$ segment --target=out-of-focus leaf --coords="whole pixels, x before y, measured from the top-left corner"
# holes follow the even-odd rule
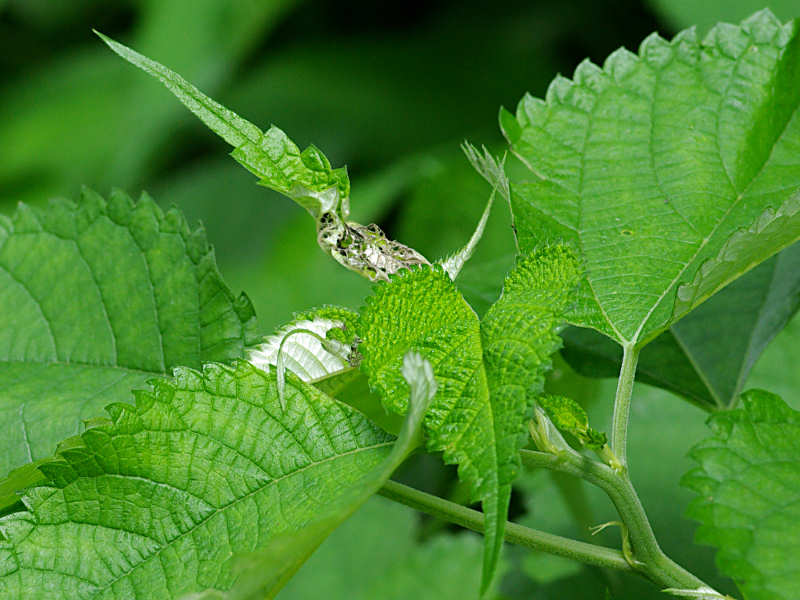
[[[680,29],[696,25],[700,34],[703,34],[719,21],[738,22],[754,12],[767,7],[780,18],[784,21],[800,16],[800,8],[795,0],[705,0],[701,1],[685,0],[648,0],[648,3],[674,27]]]
[[[93,424],[80,436],[63,441],[56,456],[40,465],[49,483],[29,489],[24,494],[25,510],[0,518],[0,596],[17,599],[40,598],[42,590],[64,600],[95,595],[136,596],[141,589],[153,598],[173,598],[210,588],[227,590],[235,583],[230,557],[264,548],[270,541],[308,526],[324,506],[340,506],[364,478],[372,483],[373,470],[393,455],[393,439],[350,408],[327,397],[291,375],[288,382],[291,391],[285,411],[279,405],[275,378],[242,360],[231,367],[212,363],[204,366],[202,373],[186,368],[176,369],[173,378],[152,381],[152,390],[135,393],[136,404],[116,403],[108,406],[111,420]],[[273,565],[277,570],[293,572],[298,560],[288,561]]]
[[[481,557],[481,538],[469,532],[439,535],[419,545],[417,520],[413,511],[380,497],[374,497],[327,539],[278,596],[278,600],[306,600],[317,596],[324,589],[326,600],[406,600],[410,598],[421,600],[464,600],[476,598],[481,572],[475,568]],[[501,596],[490,594],[488,598],[500,600]]]
[[[15,150],[4,154],[0,166],[0,203],[21,200],[36,202],[53,196],[74,194],[75,182],[83,182],[102,189],[112,186],[141,187],[145,176],[152,170],[155,156],[162,162],[174,149],[164,144],[185,121],[184,113],[159,90],[133,77],[96,44],[92,49],[84,45],[57,57],[0,90],[0,146]],[[216,90],[229,76],[246,51],[279,20],[292,4],[291,0],[221,3],[211,0],[171,0],[141,3],[137,29],[132,37],[139,48],[165,58],[206,89]],[[85,29],[87,46],[92,38],[89,25]],[[180,23],[180,35],[176,35],[176,23]]]
[[[773,337],[781,331],[800,306],[800,244],[794,244],[734,282],[676,323],[642,350],[637,369],[637,379],[678,393],[707,410],[729,407],[735,403],[752,367]],[[592,330],[572,328],[562,332],[566,344],[561,353],[571,366],[584,375],[600,377],[617,377],[621,361],[621,348]]]

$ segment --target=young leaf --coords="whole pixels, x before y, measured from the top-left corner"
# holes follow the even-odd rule
[[[750,390],[742,395],[743,408],[714,414],[709,421],[714,436],[694,447],[690,455],[701,465],[685,475],[681,483],[700,494],[690,505],[687,515],[701,523],[695,541],[718,547],[717,564],[723,573],[733,578],[748,600],[792,600],[800,587],[800,563],[796,560],[800,550],[800,516],[798,500],[800,496],[800,412],[793,410],[778,396],[759,390]]]
[[[736,401],[752,367],[773,337],[785,326],[800,306],[800,244],[796,243],[741,277],[677,322],[642,350],[637,369],[637,379],[676,392],[707,410],[731,407]],[[616,377],[619,373],[621,354],[619,347],[608,339],[588,329],[571,328],[562,333],[566,344],[562,354],[572,367],[585,376]]]
[[[114,192],[108,201],[85,189],[78,203],[54,202],[44,210],[21,205],[11,219],[0,218],[0,313],[5,317],[0,335],[0,474],[53,453],[57,442],[79,431],[81,420],[97,415],[108,401],[128,401],[130,390],[157,376],[165,376],[178,364],[197,368],[205,361],[228,361],[244,357],[248,347],[255,342],[255,315],[246,296],[235,297],[220,278],[212,250],[202,229],[191,231],[182,215],[173,209],[165,213],[146,195],[137,204],[121,192]]]
[[[234,147],[233,158],[257,176],[260,184],[282,193],[302,206],[314,217],[317,227],[317,240],[320,247],[342,265],[372,280],[386,280],[394,271],[429,262],[415,250],[387,238],[376,225],[363,226],[348,220],[350,212],[349,204],[350,184],[345,168],[332,169],[329,160],[322,152],[312,145],[301,151],[284,132],[272,125],[265,133],[256,126],[210,98],[180,76],[163,65],[146,57],[96,31],[107,45],[121,57],[162,82],[178,99],[213,131]]]
[[[318,509],[311,523],[299,529],[288,532],[269,542],[265,548],[245,556],[234,556],[234,569],[241,571],[236,583],[230,592],[219,595],[212,590],[213,597],[220,597],[226,600],[259,600],[273,597],[326,537],[352,514],[371,496],[375,494],[407,456],[421,442],[421,424],[437,386],[430,363],[417,353],[409,352],[403,358],[402,374],[410,389],[409,410],[397,439],[390,453],[385,460],[348,487],[342,486],[340,494]]]
[[[206,365],[201,373],[185,368],[176,369],[174,379],[154,381],[152,391],[135,393],[136,405],[120,403],[109,405],[112,421],[89,427],[83,434],[64,443],[57,456],[41,465],[52,484],[29,489],[23,498],[27,510],[0,518],[0,596],[19,599],[40,597],[42,590],[60,598],[83,598],[87,596],[173,598],[211,588],[226,590],[235,582],[230,557],[263,548],[274,538],[304,529],[325,506],[335,504],[391,455],[393,440],[355,411],[327,397],[290,374],[286,410],[279,407],[275,377],[243,361],[229,367],[217,364]]]
[[[537,397],[537,402],[543,408],[554,425],[562,432],[574,436],[581,444],[597,450],[601,449],[607,442],[606,435],[589,427],[588,416],[585,410],[575,401],[567,397],[545,394]]]
[[[800,238],[800,160],[795,149],[800,140],[800,43],[795,22],[782,26],[767,9],[744,21],[740,26],[718,25],[700,42],[692,29],[681,32],[670,42],[654,35],[645,39],[637,56],[621,48],[610,56],[602,69],[586,61],[575,70],[574,82],[558,76],[549,87],[545,101],[524,97],[515,114],[501,113],[501,124],[514,152],[529,168],[529,181],[512,181],[512,202],[522,249],[550,240],[565,240],[580,249],[586,272],[579,302],[569,319],[575,324],[596,329],[621,343],[644,343],[672,324],[676,298],[679,316],[762,260]]]
[[[518,452],[525,438],[525,424],[530,415],[534,394],[540,392],[550,355],[561,343],[554,330],[560,322],[558,314],[570,298],[569,290],[577,284],[578,265],[570,253],[559,247],[523,259],[507,279],[503,295],[481,323],[441,267],[423,268],[398,274],[390,283],[378,285],[362,311],[357,327],[363,359],[362,368],[390,411],[405,412],[407,389],[399,370],[400,359],[407,350],[417,350],[432,363],[440,387],[424,423],[430,451],[443,451],[445,462],[458,464],[459,477],[469,485],[473,499],[482,501],[486,520],[483,586],[484,592],[491,581],[501,548],[512,482],[519,468]]]

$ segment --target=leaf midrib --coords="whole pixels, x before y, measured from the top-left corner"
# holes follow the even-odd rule
[[[317,461],[264,483],[264,485],[214,510],[208,515],[163,545],[157,550],[117,577],[101,585],[93,583],[98,588],[89,598],[95,598],[106,590],[111,588],[117,582],[128,576],[139,568],[160,555],[162,551],[170,547],[188,534],[192,533],[211,519],[221,514],[225,511],[243,501],[264,491],[274,484],[310,469],[343,457],[384,447],[390,447],[394,444],[394,440],[358,448]],[[105,528],[104,525],[93,523],[81,523],[87,525]],[[147,479],[150,483],[159,484],[160,482]],[[74,523],[80,523],[76,521],[70,521]]]

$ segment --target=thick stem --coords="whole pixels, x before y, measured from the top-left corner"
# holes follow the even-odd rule
[[[620,551],[535,530],[507,521],[505,529],[505,540],[510,543],[523,546],[533,550],[542,551],[577,560],[592,565],[628,571],[633,570]],[[462,506],[390,480],[385,484],[379,493],[388,498],[430,515],[481,533],[484,531],[484,517],[483,513]]]
[[[623,356],[615,398],[610,445],[612,451],[623,467],[627,467],[627,434],[632,394],[639,351],[637,347],[631,344],[626,344],[623,348]]]
[[[576,454],[563,453],[556,455],[526,450],[522,450],[521,455],[524,465],[532,467],[544,467],[573,475],[584,479],[602,489],[608,495],[628,529],[634,554],[636,570],[663,588],[694,589],[708,586],[699,579],[666,556],[659,546],[640,500],[626,472],[618,473],[607,466]]]

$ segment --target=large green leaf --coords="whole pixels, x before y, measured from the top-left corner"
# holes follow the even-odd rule
[[[286,410],[281,410],[274,377],[242,361],[231,367],[217,364],[205,365],[202,373],[179,367],[171,380],[154,380],[152,391],[136,392],[136,404],[117,403],[108,406],[112,421],[96,421],[80,436],[63,442],[56,457],[39,466],[52,483],[28,490],[23,498],[27,511],[13,513],[0,520],[0,597],[39,598],[43,592],[58,598],[172,598],[210,588],[227,590],[234,582],[231,557],[259,549],[290,532],[301,530],[329,505],[352,493],[350,489],[390,456],[393,440],[356,411],[331,399],[292,376],[288,377]]]
[[[421,423],[436,390],[436,384],[430,364],[418,354],[410,352],[403,359],[403,376],[410,388],[409,410],[390,454],[379,464],[349,486],[341,485],[337,496],[329,499],[317,509],[310,523],[270,540],[266,547],[247,555],[234,557],[235,568],[240,571],[235,584],[229,592],[214,589],[206,590],[199,598],[222,598],[226,600],[260,600],[273,597],[316,549],[322,541],[349,517],[385,483],[394,471],[421,442]]]
[[[736,277],[800,238],[800,159],[797,150],[800,139],[800,43],[795,22],[782,26],[769,11],[761,11],[738,26],[718,25],[700,42],[692,29],[684,31],[668,42],[654,34],[644,40],[637,56],[621,48],[609,56],[602,69],[585,60],[575,71],[574,82],[558,76],[549,87],[545,101],[526,96],[520,103],[515,117],[503,111],[500,122],[516,156],[528,166],[528,181],[512,177],[512,202],[521,246],[526,249],[553,238],[567,241],[579,249],[587,270],[580,301],[569,319],[576,325],[595,328],[624,345],[643,344]]]
[[[780,332],[800,306],[800,244],[794,244],[734,282],[676,323],[642,350],[637,369],[637,379],[676,392],[707,410],[730,407],[736,401],[753,365],[775,335]],[[606,337],[587,329],[570,328],[564,331],[565,347],[562,352],[566,360],[580,373],[591,376],[617,377],[621,361],[621,349]]]
[[[685,475],[682,483],[700,494],[689,506],[687,515],[701,522],[695,541],[718,547],[717,563],[721,571],[734,579],[747,600],[793,600],[800,588],[800,562],[796,559],[800,553],[800,412],[793,410],[778,396],[759,390],[752,390],[743,394],[743,409],[717,413],[709,419],[714,435],[694,448],[690,455],[701,465]]]
[[[550,367],[550,355],[561,345],[554,329],[561,323],[562,313],[577,282],[579,268],[572,254],[559,247],[536,253],[521,260],[506,280],[503,294],[481,322],[440,266],[400,272],[390,283],[380,284],[367,300],[356,329],[363,358],[362,367],[373,389],[377,390],[390,410],[401,413],[406,410],[407,387],[400,373],[400,360],[407,350],[417,350],[432,363],[440,387],[424,423],[430,451],[443,451],[445,462],[458,464],[459,477],[469,485],[473,499],[482,501],[486,521],[483,590],[489,586],[500,552],[512,485],[519,469],[519,448],[523,445],[535,395],[543,389],[544,371]]]
[[[131,389],[180,365],[198,367],[205,361],[227,361],[244,357],[246,348],[254,342],[255,316],[246,296],[234,297],[221,278],[202,228],[192,231],[178,211],[163,212],[146,196],[137,203],[118,191],[107,201],[87,190],[78,203],[54,202],[45,211],[21,205],[12,218],[0,218],[0,311],[5,317],[0,332],[0,473],[52,454],[58,441],[79,432],[81,420],[97,415],[109,401],[127,401]]]

